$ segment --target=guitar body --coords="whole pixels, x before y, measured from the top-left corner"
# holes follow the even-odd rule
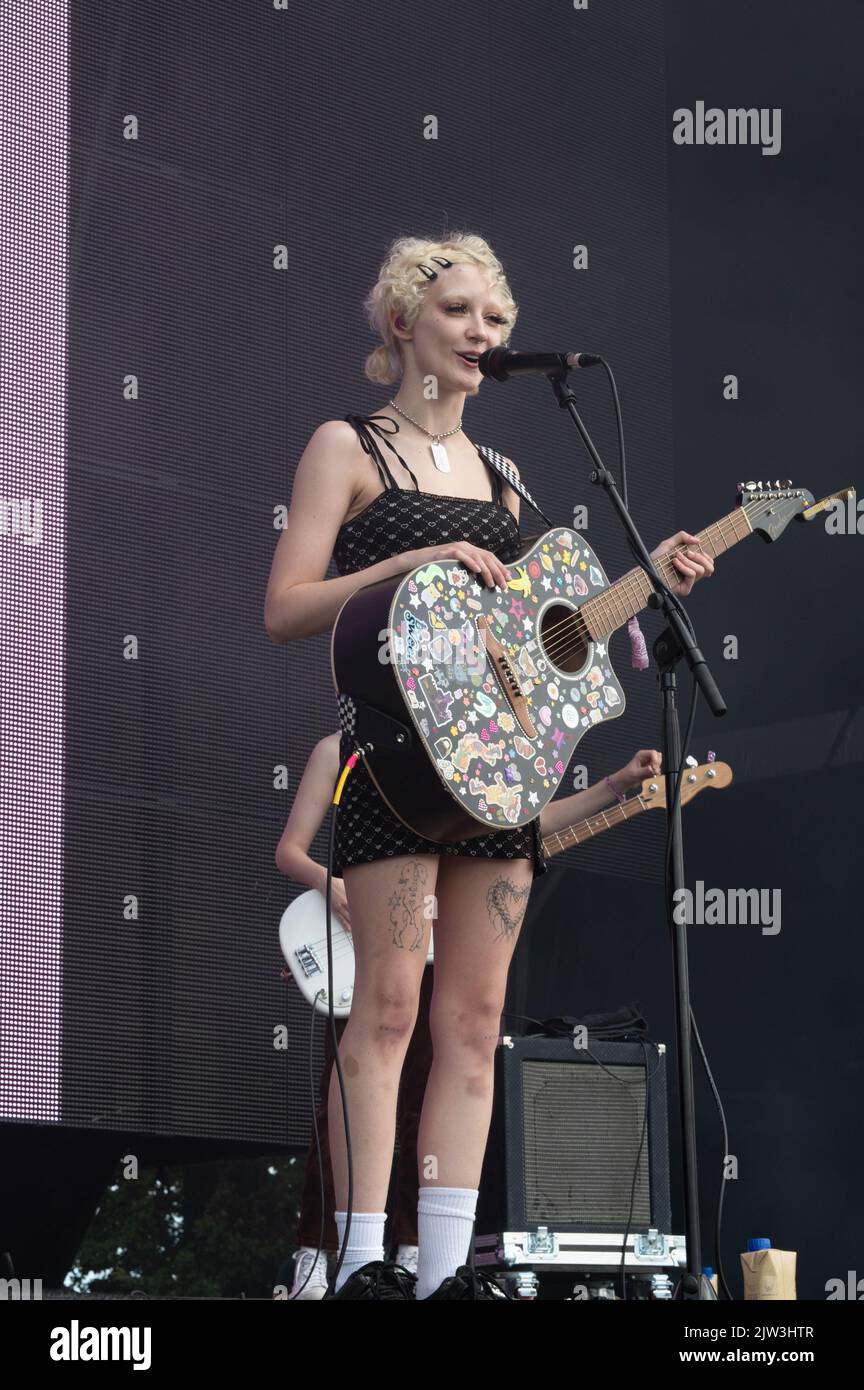
[[[327,925],[326,898],[318,890],[310,889],[300,895],[286,907],[280,919],[279,936],[281,950],[295,982],[309,1004],[322,1014],[328,1014],[327,981]],[[347,1018],[350,1013],[355,981],[355,961],[353,940],[334,912],[331,916],[333,956],[334,1017]],[[433,935],[431,931],[426,964],[434,962]]]
[[[578,742],[592,726],[622,714],[626,698],[610,663],[607,640],[592,640],[578,615],[580,606],[610,586],[595,553],[575,530],[556,527],[532,541],[509,567],[512,576],[504,594],[487,589],[457,561],[442,561],[360,589],[345,602],[336,619],[330,652],[336,689],[411,727],[410,746],[392,750],[380,744],[366,754],[366,768],[383,799],[402,821],[422,836],[440,844],[521,827],[535,819],[555,794]]]

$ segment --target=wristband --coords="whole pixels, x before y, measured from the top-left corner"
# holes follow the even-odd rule
[[[606,776],[605,781],[607,785],[619,803],[625,803],[626,797],[620,793],[610,776]]]

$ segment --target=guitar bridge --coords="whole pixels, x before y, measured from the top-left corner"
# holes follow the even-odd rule
[[[535,738],[537,732],[527,708],[527,702],[519,680],[513,668],[508,655],[500,642],[492,633],[484,615],[480,615],[476,620],[486,651],[497,674],[501,688],[516,720],[525,736],[530,739]]]
[[[295,952],[295,958],[300,969],[306,978],[309,978],[316,974],[321,973],[321,967],[317,959],[314,954],[308,947],[304,945]]]

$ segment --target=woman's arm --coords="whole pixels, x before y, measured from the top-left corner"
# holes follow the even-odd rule
[[[308,850],[326,815],[332,800],[336,780],[339,770],[339,752],[340,734],[334,733],[320,740],[315,746],[307,762],[287,821],[275,853],[275,862],[281,872],[298,882],[322,892],[326,890],[326,869],[309,857]]]
[[[287,821],[275,853],[275,862],[280,871],[293,880],[326,895],[327,869],[311,858],[308,850],[330,807],[339,770],[339,755],[340,735],[335,733],[318,742],[309,757]],[[331,884],[332,910],[350,932],[350,917],[343,879],[333,876]]]
[[[571,825],[617,803],[617,799],[604,779],[584,791],[549,803],[540,813],[540,827],[542,835],[551,835],[565,829]],[[661,755],[655,750],[639,750],[625,767],[609,776],[621,794],[625,795],[639,787],[645,778],[658,775],[661,767]]]
[[[402,573],[413,567],[404,556],[394,556],[355,573],[324,580],[338,532],[351,505],[358,482],[358,462],[355,455],[357,436],[349,422],[333,420],[320,425],[312,436],[298,464],[288,518],[273,557],[265,600],[264,623],[269,636],[277,644],[330,630],[344,601],[361,587]]]

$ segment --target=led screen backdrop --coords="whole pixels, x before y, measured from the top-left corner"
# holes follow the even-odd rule
[[[67,6],[5,6],[0,14],[0,366],[0,1117],[23,1121],[55,1121],[61,1114],[64,743],[64,707],[66,446]]]
[[[433,26],[424,10],[379,4],[310,6],[88,2],[62,6],[4,25],[3,218],[3,782],[3,1115],[164,1136],[304,1143],[308,1134],[308,1012],[280,975],[278,917],[298,888],[278,874],[272,856],[312,744],[337,726],[326,636],[279,648],[264,633],[263,600],[279,515],[305,442],[322,420],[380,408],[389,394],[365,381],[361,363],[373,344],[360,307],[392,238],[459,227],[484,234],[503,261],[521,311],[514,347],[601,350],[614,362],[625,413],[632,508],[651,543],[675,528],[670,475],[668,264],[663,28],[651,6],[562,11],[544,24],[520,3],[438,6]],[[468,407],[468,435],[509,455],[556,524],[588,503],[587,537],[612,576],[631,564],[603,498],[588,486],[588,456],[544,381],[485,384]],[[631,673],[626,638],[612,648],[630,702],[626,718],[593,733],[578,752],[592,780],[657,738],[654,678]],[[646,817],[642,834],[599,842],[584,867],[657,883],[663,817]],[[577,384],[600,454],[617,467],[614,420],[605,379],[595,372]],[[43,498],[44,532],[36,546],[23,530],[27,497]],[[570,855],[555,863],[561,884],[569,879]],[[326,825],[311,850],[324,862]],[[288,1048],[273,1045],[284,1023]]]

